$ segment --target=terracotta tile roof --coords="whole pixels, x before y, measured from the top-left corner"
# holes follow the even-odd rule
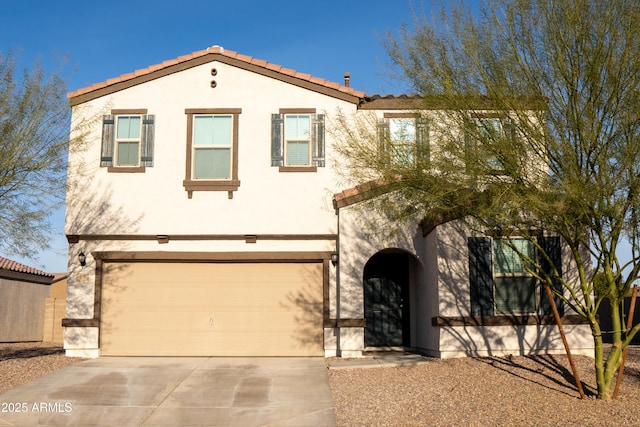
[[[334,195],[333,200],[334,208],[338,209],[365,200],[381,195],[389,190],[391,182],[380,179],[376,179],[342,191]]]
[[[213,46],[202,50],[154,65],[98,83],[66,94],[69,99],[95,91],[118,83],[122,83],[132,79],[147,75],[160,70],[202,57],[209,55],[220,55],[224,57],[233,59],[279,73],[323,86],[350,95],[361,98],[365,96],[364,92],[323,79],[319,78],[274,64],[229,50],[219,46]]]
[[[52,278],[54,277],[54,275],[19,263],[0,256],[0,270],[6,270],[21,273],[23,273]]]

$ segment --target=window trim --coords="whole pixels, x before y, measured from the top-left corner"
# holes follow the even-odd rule
[[[240,185],[240,181],[238,177],[238,155],[239,137],[238,133],[239,125],[239,116],[242,112],[242,108],[194,108],[192,109],[185,109],[185,113],[187,122],[186,135],[186,154],[185,177],[183,185],[188,194],[188,198],[192,198],[193,191],[228,191],[230,199],[233,197],[233,191],[237,191]],[[232,158],[231,163],[231,179],[226,180],[216,179],[192,179],[193,157],[193,121],[195,115],[230,115],[233,117],[231,154]]]
[[[417,162],[418,140],[418,119],[419,115],[415,113],[384,113],[384,118],[388,127],[388,141],[384,141],[389,144],[388,150],[391,161],[396,165],[401,167],[403,166],[395,157],[395,153],[396,147],[412,147],[413,161],[413,166],[415,166]],[[391,122],[396,119],[412,119],[414,126],[414,138],[412,142],[394,142],[391,130]]]
[[[113,159],[114,167],[119,168],[123,167],[128,168],[138,168],[141,164],[142,137],[143,115],[135,114],[120,114],[114,116],[114,153]],[[138,137],[137,139],[129,138],[118,138],[120,120],[126,118],[139,118]],[[136,163],[132,164],[120,165],[120,158],[119,154],[120,150],[119,144],[123,144],[132,143],[137,143],[137,150]]]
[[[307,113],[283,113],[284,127],[284,133],[283,137],[284,149],[284,167],[292,168],[304,168],[312,166],[312,132],[313,122],[312,115]],[[307,139],[300,139],[296,138],[292,139],[287,139],[287,117],[305,117],[308,121],[309,128],[308,129],[308,135]],[[302,143],[307,143],[307,149],[308,153],[306,158],[307,164],[289,164],[290,157],[289,148],[289,143]]]
[[[137,109],[111,109],[110,114],[114,119],[113,128],[113,138],[112,142],[113,146],[111,149],[113,151],[111,165],[107,166],[107,173],[146,173],[146,166],[142,165],[143,126],[145,118],[148,114],[148,109],[139,108]],[[134,166],[130,165],[124,166],[120,166],[116,165],[117,141],[116,134],[117,126],[116,122],[118,116],[140,116],[141,120],[140,127],[140,135],[138,157],[138,165]]]
[[[273,152],[272,155],[272,166],[278,166],[278,171],[285,173],[296,173],[300,172],[305,173],[318,171],[318,167],[324,167],[324,154],[317,161],[321,162],[319,165],[314,164],[316,161],[314,158],[314,144],[321,144],[323,153],[326,148],[324,126],[322,130],[322,136],[318,135],[314,136],[314,132],[313,128],[318,115],[316,108],[280,108],[277,113],[282,116],[281,133],[281,148],[282,152],[281,159],[281,165],[273,164]],[[287,115],[309,115],[310,121],[309,150],[309,165],[286,165],[287,151],[287,146],[285,136],[285,127],[284,122]]]
[[[415,112],[384,112],[381,125],[383,129],[381,135],[379,136],[382,152],[389,156],[387,159],[393,161],[392,151],[394,146],[413,146],[413,165],[408,166],[415,166],[422,162],[430,163],[430,153],[431,149],[430,142],[430,137],[429,120],[420,114]],[[403,143],[395,144],[392,142],[391,129],[391,119],[413,119],[414,123],[414,139],[412,143]],[[403,165],[394,161],[394,166],[401,167],[408,167]]]
[[[465,129],[466,162],[472,162],[479,157],[479,150],[483,148],[479,146],[477,136],[481,132],[481,122],[485,120],[497,120],[500,124],[500,137],[505,138],[509,136],[506,128],[509,122],[509,117],[506,113],[496,112],[485,112],[481,113],[473,113],[469,115],[468,120],[467,129]],[[498,167],[490,166],[490,175],[505,175],[505,170],[504,164]],[[493,159],[500,164],[500,159],[495,155]],[[487,158],[490,163],[492,159],[491,159]],[[469,170],[468,164],[466,169]]]

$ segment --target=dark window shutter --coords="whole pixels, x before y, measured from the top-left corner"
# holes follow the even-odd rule
[[[474,121],[470,119],[465,119],[463,125],[464,147],[465,152],[464,153],[466,172],[471,173],[474,169],[473,164],[477,159],[477,148],[476,131],[476,125]]]
[[[378,121],[378,139],[379,149],[380,155],[386,157],[384,158],[389,158],[390,142],[390,138],[389,119],[383,118]]]
[[[114,143],[115,133],[115,121],[113,115],[105,115],[103,118],[103,126],[102,139],[101,150],[100,167],[106,167],[113,166]]]
[[[318,114],[313,117],[312,136],[312,166],[325,167],[325,135],[324,114]]]
[[[416,118],[416,145],[418,164],[428,164],[430,160],[429,128],[427,119],[420,117]]]
[[[284,122],[284,118],[282,114],[272,114],[271,123],[271,166],[284,166],[284,134],[283,130]]]
[[[539,260],[542,271],[547,275],[553,277],[552,282],[552,286],[557,292],[562,292],[563,288],[562,284],[558,277],[553,275],[553,265],[555,266],[560,276],[562,276],[562,263],[560,237],[539,237],[538,242],[543,251],[547,254],[553,264],[552,266],[544,256],[540,255]],[[553,315],[551,306],[545,290],[542,287],[541,291],[540,314],[545,315]],[[564,303],[556,294],[554,299],[560,315],[564,315]]]
[[[471,314],[474,316],[494,316],[493,278],[492,269],[492,256],[491,239],[484,237],[471,237],[468,239],[469,259],[469,276],[470,280]]]
[[[154,137],[154,115],[144,115],[142,122],[142,138],[141,145],[142,143],[141,152],[141,165],[147,167],[153,167]]]

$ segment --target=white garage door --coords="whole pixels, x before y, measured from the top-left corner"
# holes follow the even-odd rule
[[[101,355],[194,356],[323,356],[322,291],[322,263],[201,263],[105,262],[103,266],[101,341]]]

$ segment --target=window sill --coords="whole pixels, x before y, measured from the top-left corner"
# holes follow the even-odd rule
[[[515,315],[511,316],[507,315],[491,316],[453,316],[449,317],[441,316],[432,317],[432,326],[439,327],[484,326],[506,326],[529,325],[555,325],[556,323],[553,316],[542,316],[541,315]],[[579,315],[566,315],[561,317],[561,322],[565,325],[571,325],[588,324],[588,321]]]
[[[145,166],[133,167],[120,167],[110,166],[106,169],[108,173],[144,173],[146,169],[146,167]]]
[[[188,197],[191,198],[193,191],[229,191],[229,198],[232,198],[232,192],[237,191],[240,185],[240,180],[220,180],[216,181],[210,180],[183,180],[183,186],[188,193]]]
[[[317,166],[280,166],[279,168],[279,172],[317,172]]]

